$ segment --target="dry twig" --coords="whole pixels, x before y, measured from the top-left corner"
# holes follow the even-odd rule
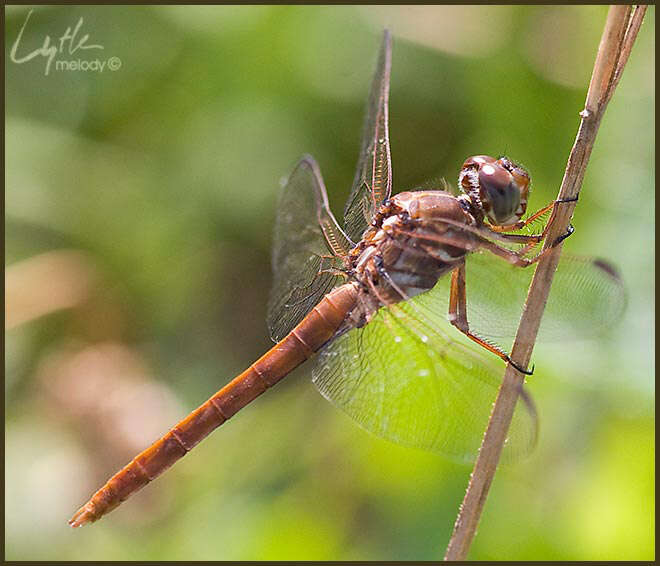
[[[557,199],[569,199],[578,196],[601,119],[619,81],[644,16],[646,6],[612,6],[609,11],[596,59],[577,136],[569,157]],[[509,364],[506,370],[471,477],[445,556],[445,560],[464,560],[470,548],[510,425],[518,397],[524,382],[524,376]],[[539,262],[530,287],[511,355],[519,367],[528,366],[555,270],[559,261],[561,244]],[[574,210],[575,201],[558,207],[552,217],[546,241],[546,246],[566,231]]]

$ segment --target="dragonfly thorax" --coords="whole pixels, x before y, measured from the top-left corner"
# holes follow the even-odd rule
[[[476,247],[471,233],[461,230],[461,226],[475,225],[476,221],[463,200],[443,191],[415,191],[399,193],[384,204],[375,216],[372,226],[365,232],[363,239],[350,256],[352,274],[361,285],[363,292],[372,298],[371,304],[375,307],[398,302],[417,295],[432,288],[439,278],[456,267],[470,250]]]

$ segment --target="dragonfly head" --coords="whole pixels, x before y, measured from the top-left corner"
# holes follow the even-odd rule
[[[461,189],[470,199],[473,206],[482,212],[491,224],[497,226],[504,226],[513,224],[520,220],[526,211],[530,182],[530,177],[526,170],[505,157],[495,158],[484,155],[471,156],[464,162],[459,177],[459,185]]]

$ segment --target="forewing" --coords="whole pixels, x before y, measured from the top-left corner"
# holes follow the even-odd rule
[[[273,285],[270,296],[267,320],[271,338],[275,341],[281,340],[341,279],[336,270],[343,267],[341,256],[348,251],[349,243],[329,209],[325,188],[316,163],[310,156],[305,156],[298,164],[288,179],[281,193],[276,216],[272,262],[273,270]]]
[[[382,308],[366,326],[352,330],[330,342],[320,353],[313,374],[313,379],[322,395],[341,408],[368,431],[397,443],[440,453],[458,460],[469,461],[476,457],[504,370],[504,364],[484,351],[465,343],[456,331],[456,339],[447,337],[440,329],[449,327],[443,314],[433,315],[433,295],[424,294],[404,303]],[[537,430],[536,414],[526,393],[517,407],[505,451],[510,459],[530,452],[536,442]]]
[[[380,204],[390,197],[392,184],[391,160],[388,127],[388,106],[391,65],[391,47],[392,43],[390,33],[385,30],[379,57],[369,96],[363,131],[359,158],[356,173],[351,192],[344,211],[344,228],[347,235],[354,242],[358,242]]]

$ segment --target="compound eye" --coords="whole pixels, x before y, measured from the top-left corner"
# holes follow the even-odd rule
[[[504,168],[498,165],[486,164],[480,168],[479,175],[479,179],[482,184],[488,184],[496,191],[500,193],[506,190],[512,179],[511,174]]]
[[[516,183],[523,192],[530,185],[530,177],[527,171],[522,166],[518,165],[505,156],[498,158],[497,163],[507,170],[513,177]]]
[[[495,225],[504,225],[514,222],[518,219],[515,214],[520,205],[521,191],[512,174],[499,164],[487,163],[482,166],[479,171],[479,182],[481,190],[481,197],[490,222]]]
[[[530,184],[530,177],[526,170],[520,167],[514,167],[510,172],[518,186],[522,188]]]
[[[484,155],[476,155],[468,158],[464,163],[462,168],[472,166],[476,166],[478,168],[488,163],[495,163],[496,159],[490,156]]]
[[[521,167],[517,167],[511,171],[514,181],[518,188],[520,193],[520,207],[515,213],[518,219],[522,218],[526,210],[529,195],[531,179],[527,171]]]

